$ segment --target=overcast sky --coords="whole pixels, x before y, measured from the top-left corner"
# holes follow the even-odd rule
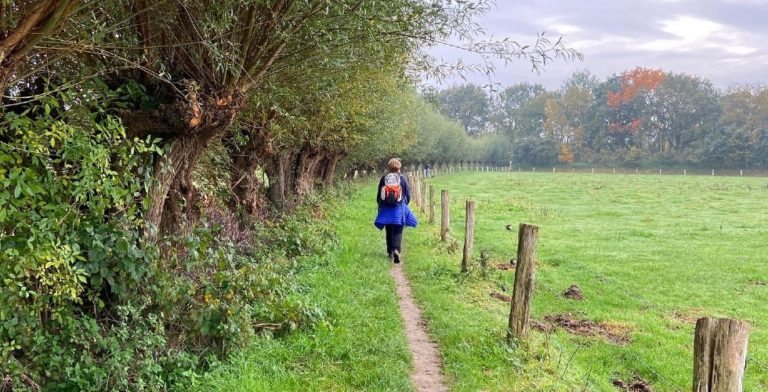
[[[525,0],[497,0],[496,7],[478,21],[495,38],[510,37],[521,43],[532,43],[537,33],[545,32],[553,40],[562,35],[566,43],[584,55],[584,60],[567,63],[560,61],[549,65],[538,76],[524,60],[507,66],[499,63],[491,82],[506,86],[521,82],[541,83],[549,89],[557,89],[575,71],[587,69],[602,80],[610,76],[638,66],[699,76],[711,80],[716,87],[724,88],[736,84],[768,83],[768,0]],[[447,61],[463,57],[466,62],[479,62],[467,53],[447,47],[436,47],[429,52]],[[470,75],[466,78],[476,84],[486,84],[490,81],[483,75]],[[442,83],[442,87],[463,83],[455,78]]]

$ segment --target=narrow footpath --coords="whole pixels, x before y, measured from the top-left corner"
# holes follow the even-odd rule
[[[413,360],[414,367],[411,379],[418,392],[437,392],[448,391],[442,375],[442,362],[436,345],[427,334],[425,322],[418,307],[412,298],[410,285],[401,265],[394,263],[390,269],[390,273],[396,284],[396,289],[399,300],[400,311],[405,325],[406,336]]]

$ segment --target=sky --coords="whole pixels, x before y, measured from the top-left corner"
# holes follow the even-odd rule
[[[768,0],[497,0],[490,12],[476,20],[494,38],[509,37],[521,43],[533,43],[538,32],[554,40],[561,35],[566,44],[582,53],[585,59],[571,62],[556,61],[537,74],[525,60],[505,65],[500,61],[492,78],[477,74],[464,75],[468,82],[483,85],[492,83],[503,87],[522,82],[539,83],[551,90],[560,88],[568,77],[577,71],[588,70],[601,80],[637,66],[698,76],[710,80],[718,89],[741,84],[768,84]],[[434,56],[445,61],[463,60],[476,63],[481,61],[468,53],[446,46],[438,46],[428,51]],[[437,86],[441,88],[464,83],[460,77],[451,77]]]

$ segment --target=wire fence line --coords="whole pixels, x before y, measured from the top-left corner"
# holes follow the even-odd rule
[[[670,317],[676,318],[672,313],[681,310],[674,304],[667,304],[663,305],[638,294],[638,291],[627,288],[623,280],[612,277],[607,273],[591,266],[577,265],[578,269],[584,271],[596,281],[598,285],[612,294],[619,293],[637,304],[641,308],[650,309],[663,319],[670,321]],[[651,377],[658,386],[670,391],[682,391],[681,381],[674,382],[643,356],[630,349],[623,349],[620,353],[633,363],[636,371],[641,372]],[[556,382],[559,383],[564,377],[573,375],[567,380],[584,379],[586,388],[592,378],[592,373],[578,366],[566,366],[562,369],[563,373]],[[560,358],[569,358],[568,363],[581,351],[579,347],[570,349],[562,344],[559,338],[554,338],[554,349],[560,353]],[[561,291],[539,280],[535,285],[535,291],[543,291],[557,297],[563,296]],[[747,356],[747,364],[752,364],[761,370],[760,374],[768,373],[768,365],[758,358]],[[761,176],[768,176],[768,172],[739,170],[731,175],[752,177]],[[498,169],[479,167],[475,171],[512,171],[512,167],[498,167]],[[633,174],[612,169],[600,174]],[[662,170],[658,173],[647,173],[637,170],[634,174],[671,174]],[[559,168],[553,168],[551,173],[557,173]],[[684,347],[683,351],[689,351],[689,347]],[[695,171],[685,173],[695,175]],[[560,371],[559,361],[556,371]],[[729,175],[721,172],[717,175]],[[713,170],[710,175],[716,175]],[[531,172],[537,171],[532,167]],[[589,174],[595,171],[590,169]],[[572,172],[577,172],[574,167]],[[553,336],[547,332],[547,336]],[[688,322],[681,319],[682,322]]]
[[[441,165],[437,164],[431,166],[429,170],[431,175],[439,175],[463,172],[502,172],[525,173],[549,173],[560,174],[564,173],[587,174],[647,175],[680,176],[704,176],[727,177],[768,177],[768,169],[699,168],[669,168],[659,167],[651,168],[647,167],[641,168],[593,166],[548,166],[477,164],[462,165],[454,164]],[[410,170],[425,174],[424,164],[412,164]]]

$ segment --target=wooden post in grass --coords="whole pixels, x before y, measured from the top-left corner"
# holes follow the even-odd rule
[[[446,243],[448,234],[450,221],[449,214],[449,192],[446,190],[441,190],[441,228],[440,233],[441,241]]]
[[[423,216],[426,212],[426,205],[425,198],[426,198],[425,194],[427,190],[426,185],[426,183],[422,185],[420,181],[419,183],[419,204],[420,212]]]
[[[474,224],[475,206],[475,202],[471,200],[466,200],[466,214],[465,237],[461,267],[461,272],[465,273],[469,271],[469,265],[471,261],[473,244]]]
[[[749,332],[749,324],[744,321],[729,319],[700,318],[696,324],[694,343],[694,369],[693,392],[742,392]]]
[[[533,225],[523,224],[519,224],[517,261],[511,308],[508,325],[508,338],[516,338],[521,339],[526,337],[529,331],[529,323],[530,307],[534,284],[536,256],[536,248],[538,233],[538,227]]]
[[[435,199],[434,195],[435,189],[433,185],[429,185],[429,224],[434,224],[435,212]]]
[[[423,200],[421,188],[421,180],[420,176],[416,176],[416,196],[417,206],[422,212],[423,210]]]

